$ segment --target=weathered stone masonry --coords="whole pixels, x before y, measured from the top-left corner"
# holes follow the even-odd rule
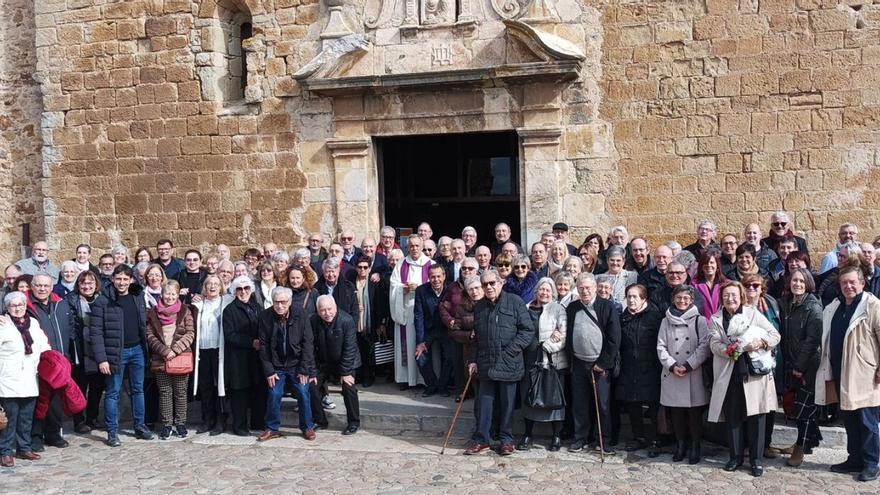
[[[531,240],[551,222],[561,218],[573,226],[575,238],[621,223],[656,240],[671,237],[689,239],[699,219],[713,218],[723,230],[738,230],[748,220],[766,224],[770,212],[783,208],[795,213],[798,227],[820,251],[828,247],[840,222],[855,221],[867,237],[878,231],[880,155],[880,2],[845,0],[680,0],[676,1],[576,0],[329,0],[209,0],[203,1],[5,0],[1,35],[0,196],[10,206],[0,217],[3,233],[0,257],[16,258],[20,223],[32,223],[35,237],[45,234],[54,248],[69,252],[82,241],[103,249],[119,242],[131,247],[169,236],[182,246],[209,247],[221,242],[240,247],[271,238],[286,246],[301,242],[308,231],[334,232],[346,226],[361,234],[378,230],[380,219],[374,138],[402,134],[515,130],[520,137],[523,235]]]

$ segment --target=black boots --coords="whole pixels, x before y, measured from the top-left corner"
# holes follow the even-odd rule
[[[698,464],[701,460],[701,441],[694,441],[691,445],[690,453],[688,461],[689,464],[692,465]]]
[[[687,453],[687,445],[684,440],[680,440],[676,442],[676,448],[672,458],[673,462],[678,462],[682,461],[685,457]]]

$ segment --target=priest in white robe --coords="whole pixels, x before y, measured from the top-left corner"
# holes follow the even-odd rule
[[[428,282],[428,272],[433,261],[422,252],[423,244],[422,238],[417,235],[411,235],[408,239],[407,250],[408,254],[401,263],[397,264],[392,273],[390,282],[390,310],[394,325],[395,337],[394,341],[395,349],[395,381],[405,388],[423,383],[415,357],[416,335],[414,324],[414,302],[416,287]]]

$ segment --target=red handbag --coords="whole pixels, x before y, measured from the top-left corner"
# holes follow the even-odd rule
[[[194,357],[192,352],[187,351],[179,354],[170,360],[164,362],[164,368],[166,374],[173,375],[185,375],[193,372],[194,368]]]

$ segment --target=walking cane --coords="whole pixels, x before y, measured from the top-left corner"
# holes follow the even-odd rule
[[[474,373],[468,373],[468,378],[459,400],[458,405],[455,412],[450,425],[444,439],[443,447],[442,448],[440,454],[443,455],[445,451],[447,445],[462,407],[465,401],[466,396]]]
[[[604,463],[604,445],[602,431],[601,419],[599,407],[595,376],[595,373],[591,368],[590,373],[592,384],[594,398],[594,402],[596,411],[596,418],[598,430],[601,463]]]

